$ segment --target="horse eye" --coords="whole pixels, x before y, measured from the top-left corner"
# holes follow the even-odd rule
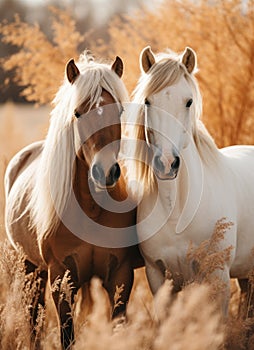
[[[150,101],[149,103],[148,99],[145,99],[145,104],[146,106],[150,106]]]
[[[188,108],[192,105],[193,101],[192,99],[189,99],[187,103],[186,104],[187,109]]]
[[[76,110],[74,111],[74,115],[77,119],[78,118],[82,115]]]

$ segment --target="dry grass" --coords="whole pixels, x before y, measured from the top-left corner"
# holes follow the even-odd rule
[[[220,245],[224,238],[226,231],[234,224],[231,222],[227,222],[226,218],[222,218],[217,221],[215,226],[213,234],[210,239],[203,241],[198,248],[194,249],[191,243],[187,254],[187,258],[193,265],[195,272],[195,282],[201,283],[204,282],[212,283],[213,274],[217,270],[222,270],[226,261],[226,264],[230,259],[230,255],[233,248],[232,246],[227,247],[223,249],[220,248]]]
[[[93,302],[92,312],[86,318],[79,316],[79,322],[76,327],[76,342],[73,348],[75,350],[83,349],[96,350],[107,348],[114,350],[125,350],[129,349],[146,350],[183,349],[198,350],[206,348],[211,350],[220,349],[230,350],[237,349],[248,349],[245,346],[248,327],[253,325],[245,322],[237,317],[237,311],[239,296],[239,292],[233,282],[229,319],[226,325],[222,322],[214,299],[211,292],[217,285],[212,284],[212,290],[208,284],[194,283],[185,287],[175,299],[171,295],[172,286],[170,280],[166,282],[153,300],[150,293],[142,270],[135,272],[135,283],[128,309],[128,322],[113,326],[109,319],[109,305],[107,296],[98,279],[93,279],[91,285],[91,294]],[[34,283],[31,277],[25,278],[24,267],[24,258],[21,250],[14,252],[5,241],[0,246],[0,267],[2,280],[0,298],[0,348],[4,350],[9,349],[29,349],[31,333],[29,326],[29,308],[36,292]],[[36,329],[41,332],[41,349],[59,349],[59,342],[58,329],[53,304],[48,291],[46,310],[42,309],[37,320]],[[71,287],[68,283],[68,275],[65,282],[60,287],[56,281],[55,288],[61,288],[61,296],[68,301]],[[116,307],[120,300],[121,288],[116,291]],[[200,252],[204,249],[201,245]]]
[[[156,309],[142,278],[139,272],[136,276],[136,283],[128,310],[128,323],[119,325],[113,329],[108,313],[108,300],[101,286],[100,281],[96,279],[92,280],[91,293],[94,303],[92,312],[76,331],[76,342],[74,349],[84,349],[95,350],[104,348],[115,349],[153,349],[157,350],[168,349],[169,339],[173,349],[183,349],[187,348],[191,350],[204,348],[213,349],[218,349],[224,338],[219,316],[215,311],[215,305],[209,300],[208,286],[198,286],[186,289],[173,303],[169,311],[164,312],[170,298],[171,284],[165,284],[158,293],[155,301]],[[1,349],[29,349],[30,344],[29,313],[29,305],[31,305],[35,287],[32,283],[28,289],[25,283],[24,266],[21,252],[14,252],[3,242],[0,247],[1,260],[0,264],[3,283],[0,301],[0,332],[1,336],[0,345]],[[59,349],[58,331],[55,320],[50,318],[52,305],[49,299],[46,311],[42,310],[36,327],[42,329],[42,322],[46,320],[41,343],[41,349]],[[68,299],[68,286],[61,286],[64,290],[63,296]],[[200,313],[200,307],[204,308],[204,312]]]

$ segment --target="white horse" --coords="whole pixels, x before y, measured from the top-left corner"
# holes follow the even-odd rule
[[[132,121],[135,125],[132,136],[138,140],[135,151],[135,172],[139,187],[144,189],[138,209],[138,232],[142,254],[145,260],[147,276],[152,293],[156,293],[165,280],[165,273],[170,270],[176,290],[180,290],[185,283],[192,281],[196,273],[195,262],[190,260],[187,255],[191,243],[193,248],[198,247],[203,241],[211,238],[217,221],[222,218],[231,223],[227,228],[223,237],[218,244],[218,250],[229,248],[229,257],[214,273],[226,286],[225,298],[222,304],[223,311],[226,316],[229,298],[230,278],[238,278],[240,285],[246,285],[248,275],[254,264],[253,248],[254,244],[254,187],[252,175],[254,174],[254,146],[235,146],[218,149],[200,119],[202,108],[202,102],[197,82],[194,76],[197,65],[195,52],[187,47],[182,55],[177,55],[171,52],[155,56],[149,46],[141,52],[140,59],[142,75],[134,92],[134,101],[138,107],[137,112],[132,115]]]

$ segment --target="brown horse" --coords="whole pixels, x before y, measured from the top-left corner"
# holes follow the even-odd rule
[[[22,246],[26,256],[27,272],[37,271],[40,293],[32,314],[33,326],[35,322],[39,303],[43,305],[46,282],[49,275],[52,294],[60,320],[61,344],[64,349],[70,348],[74,340],[74,327],[71,312],[74,296],[79,288],[88,284],[93,276],[98,276],[102,281],[111,301],[113,318],[124,314],[133,283],[133,269],[141,265],[142,261],[137,245],[135,225],[136,221],[136,213],[135,204],[129,199],[122,170],[117,160],[120,148],[121,132],[121,116],[124,104],[129,99],[121,77],[123,69],[123,62],[118,56],[111,67],[94,61],[92,57],[84,53],[77,64],[71,59],[66,67],[66,77],[55,98],[49,130],[45,141],[35,143],[20,151],[9,163],[5,178],[6,200],[6,228],[8,237],[14,247]],[[120,306],[114,309],[114,295],[116,286],[124,285]],[[71,296],[61,294],[61,284],[67,278],[69,282]]]

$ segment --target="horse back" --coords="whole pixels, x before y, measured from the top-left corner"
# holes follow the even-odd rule
[[[37,158],[41,152],[42,151],[44,142],[42,141],[38,141],[27,146],[21,150],[12,158],[7,167],[5,175],[5,190],[6,196],[8,195],[14,183],[17,178],[33,161],[33,160]]]

